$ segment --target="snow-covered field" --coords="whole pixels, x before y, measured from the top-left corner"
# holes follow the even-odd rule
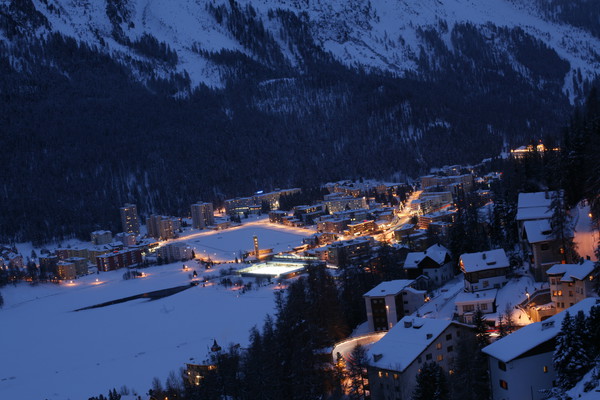
[[[150,388],[152,377],[159,377],[163,383],[169,372],[184,367],[184,362],[204,361],[214,338],[225,348],[228,343],[247,344],[249,329],[254,325],[261,325],[267,313],[271,313],[274,308],[273,286],[262,287],[244,294],[218,286],[197,286],[157,301],[137,300],[107,307],[77,312],[72,310],[149,291],[189,284],[191,271],[183,271],[181,263],[145,268],[146,277],[126,281],[122,279],[123,270],[91,275],[63,285],[45,284],[34,287],[24,284],[2,288],[5,305],[0,311],[0,399],[39,400],[85,399],[125,385],[142,395]]]
[[[240,258],[240,252],[253,250],[253,236],[257,236],[260,249],[272,248],[275,253],[288,251],[302,244],[302,239],[311,235],[314,231],[303,228],[296,228],[270,223],[265,218],[246,223],[241,226],[219,231],[200,231],[194,230],[190,233],[185,233],[178,241],[186,242],[193,247],[196,255],[203,258],[210,256],[212,260],[227,261],[233,261],[236,257]]]

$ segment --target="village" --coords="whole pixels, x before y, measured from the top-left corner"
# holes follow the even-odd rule
[[[16,245],[3,247],[0,262],[0,275],[5,284],[56,285],[68,288],[108,284],[122,273],[123,280],[150,280],[160,266],[169,266],[172,275],[182,270],[174,288],[154,277],[152,286],[139,296],[127,291],[122,298],[103,298],[83,309],[105,306],[143,297],[164,298],[196,285],[202,289],[218,287],[235,292],[238,298],[261,287],[280,291],[313,268],[325,267],[334,278],[351,265],[376,273],[388,261],[385,254],[393,250],[394,276],[402,278],[385,280],[363,294],[366,322],[354,328],[351,336],[331,348],[331,360],[339,356],[348,360],[358,343],[367,351],[368,363],[364,371],[363,397],[375,399],[410,398],[415,389],[415,377],[426,363],[435,362],[447,373],[452,374],[459,337],[470,334],[479,323],[491,337],[491,343],[481,351],[486,354],[493,399],[523,398],[521,393],[530,393],[532,399],[543,399],[542,390],[553,387],[556,376],[552,361],[554,343],[566,311],[587,313],[597,304],[599,272],[595,249],[599,233],[593,228],[590,208],[583,203],[570,210],[561,210],[561,192],[548,191],[519,193],[517,207],[513,214],[518,238],[510,249],[488,244],[489,250],[453,255],[451,231],[465,202],[476,212],[477,232],[490,237],[493,230],[496,201],[492,185],[502,180],[502,173],[486,171],[485,167],[454,165],[437,170],[413,183],[393,183],[369,180],[331,182],[321,186],[321,198],[313,198],[310,204],[298,203],[307,198],[298,187],[227,200],[216,210],[212,203],[200,202],[190,205],[190,214],[183,217],[150,214],[142,225],[135,204],[126,204],[119,209],[123,232],[118,233],[102,230],[91,232],[89,243],[73,239],[44,249]],[[203,375],[215,366],[205,362],[206,353],[191,360],[179,360],[189,385],[202,385]],[[563,226],[556,230],[556,212],[564,212]],[[217,350],[223,338],[215,337],[210,352]],[[511,157],[522,157],[523,148]],[[574,253],[565,243],[573,243]]]

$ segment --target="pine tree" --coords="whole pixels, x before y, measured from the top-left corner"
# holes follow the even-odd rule
[[[562,389],[567,390],[573,387],[589,369],[592,363],[585,347],[586,330],[584,313],[581,310],[574,319],[566,310],[560,331],[556,337],[556,345],[553,360],[554,367],[557,373],[558,380],[558,384]]]
[[[478,307],[473,317],[473,324],[475,328],[475,333],[477,342],[479,347],[482,348],[486,346],[490,343],[490,335],[488,331],[488,327],[485,321],[483,313]]]
[[[412,399],[415,400],[449,400],[449,393],[447,381],[443,369],[436,363],[433,362],[424,364],[416,378],[416,385]]]
[[[597,306],[592,307],[586,320],[586,324],[587,338],[588,345],[585,347],[590,349],[590,359],[596,359],[600,354],[600,305],[595,305]]]
[[[453,372],[450,379],[452,400],[472,400],[489,399],[490,395],[489,390],[489,379],[486,356],[482,352],[478,345],[476,338],[471,335],[465,335],[458,341],[456,357],[452,366]]]
[[[553,196],[551,202],[552,216],[550,222],[552,233],[552,237],[556,240],[560,242],[561,248],[560,250],[563,263],[568,263],[572,260],[578,258],[572,238],[571,227],[571,219],[566,210],[565,202],[563,196],[563,192],[559,190]]]
[[[500,339],[508,335],[506,328],[505,318],[505,314],[504,313],[500,313],[498,317],[498,335]]]
[[[1,293],[0,294],[0,308],[2,308],[4,304],[4,300]]]
[[[348,376],[350,381],[349,396],[351,400],[364,399],[365,397],[365,382],[366,368],[368,363],[368,359],[366,350],[362,345],[357,345],[352,351],[349,357],[347,365],[348,365]]]
[[[515,327],[513,319],[514,312],[512,307],[510,303],[507,303],[506,306],[504,313],[505,324],[505,328],[506,332],[507,335],[511,333],[515,330]]]

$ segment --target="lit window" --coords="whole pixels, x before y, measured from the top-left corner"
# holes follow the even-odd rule
[[[437,343],[436,346],[436,347],[439,351],[442,347],[442,344],[441,343]]]
[[[506,390],[508,389],[508,385],[506,381],[502,380],[500,380],[500,387]]]
[[[442,361],[443,359],[443,354],[442,356],[441,354],[437,356],[437,361]]]
[[[548,372],[548,367],[547,366],[543,366],[543,372],[546,373]]]
[[[380,378],[383,377],[383,373],[384,372],[380,371],[379,370],[378,375]]]

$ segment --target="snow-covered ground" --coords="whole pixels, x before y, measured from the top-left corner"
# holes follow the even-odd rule
[[[163,382],[169,372],[184,367],[185,362],[200,362],[206,358],[214,338],[224,347],[229,343],[240,343],[243,347],[247,342],[249,329],[254,325],[261,325],[266,315],[274,310],[273,293],[274,285],[248,291],[244,294],[218,286],[197,286],[157,301],[137,300],[107,307],[77,312],[72,310],[111,300],[190,283],[190,271],[182,271],[182,262],[145,269],[146,277],[126,281],[122,279],[123,270],[87,276],[62,285],[44,284],[34,287],[24,283],[2,288],[5,305],[0,311],[0,344],[0,399],[47,400],[85,399],[125,385],[142,395],[150,388],[152,377],[159,377]]]
[[[194,230],[185,233],[176,241],[183,241],[192,246],[196,255],[203,258],[210,256],[212,260],[231,261],[240,256],[240,252],[253,250],[253,236],[257,236],[260,249],[272,249],[276,253],[288,251],[302,244],[302,239],[311,235],[316,232],[310,229],[289,227],[277,224],[270,224],[266,218],[245,223],[241,226],[218,231],[209,230],[201,231]]]
[[[597,260],[595,252],[598,246],[600,237],[598,230],[595,229],[590,215],[590,209],[589,205],[580,204],[573,210],[577,211],[574,242],[577,246],[576,250],[581,257],[590,257],[591,260]]]

